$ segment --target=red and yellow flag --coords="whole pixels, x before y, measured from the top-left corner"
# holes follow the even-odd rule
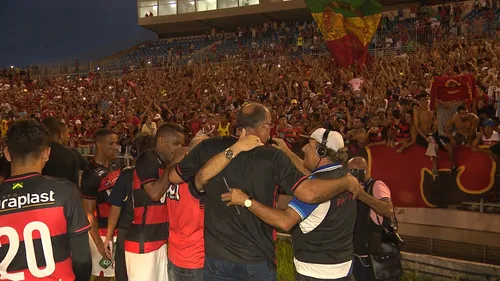
[[[378,27],[381,16],[381,4],[374,0],[354,0],[350,1],[326,0],[305,0],[306,4],[311,12],[314,19],[323,35],[329,50],[335,60],[340,66],[347,67],[355,64],[361,66],[366,64],[368,56],[368,45],[372,39]]]

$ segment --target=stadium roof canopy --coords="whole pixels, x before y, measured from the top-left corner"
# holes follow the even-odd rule
[[[149,17],[139,17],[139,25],[156,33],[161,37],[172,37],[179,36],[198,35],[214,28],[220,30],[234,30],[238,26],[244,26],[272,21],[294,21],[313,20],[303,0],[277,2],[276,0],[260,0],[260,4],[256,5],[189,13]],[[415,7],[421,5],[438,5],[447,1],[422,1],[418,2],[405,0],[379,0],[383,6],[384,11],[396,10],[401,7],[406,8]],[[147,0],[138,0],[138,9],[141,1],[149,1]]]

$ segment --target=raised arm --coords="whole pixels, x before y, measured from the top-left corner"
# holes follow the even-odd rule
[[[294,189],[294,196],[298,199],[306,203],[311,204],[316,204],[325,202],[331,199],[341,193],[347,191],[352,192],[355,199],[358,193],[359,181],[354,177],[350,175],[343,176],[345,177],[334,179],[305,179],[297,185]]]
[[[231,158],[226,155],[227,150],[218,154],[206,162],[200,170],[196,173],[195,178],[195,185],[198,190],[203,190],[203,186],[211,179],[220,173],[231,161],[235,157],[242,152],[251,150],[256,147],[264,145],[257,136],[253,135],[246,135],[246,131],[244,128],[239,140],[232,146],[228,150],[231,150],[233,154]]]
[[[172,182],[169,179],[169,170],[187,154],[187,148],[181,147],[175,151],[174,155],[173,160],[166,168],[164,173],[159,178],[159,172],[158,161],[154,155],[150,156],[151,154],[146,155],[141,155],[137,161],[136,166],[137,175],[146,193],[151,200],[155,201],[159,201],[166,192]],[[144,157],[144,159],[140,159]]]
[[[281,150],[285,153],[286,156],[288,156],[297,169],[305,175],[309,175],[310,171],[305,168],[303,162],[303,160],[290,149],[282,139],[274,138],[273,139],[276,144],[273,144],[273,148],[274,147]]]
[[[296,198],[305,203],[312,204],[325,202],[339,194],[346,191],[350,191],[356,197],[360,185],[357,179],[350,175],[347,175],[341,178],[335,179],[310,179],[299,171],[291,161],[283,152],[278,150],[273,156],[272,172],[275,182],[288,194],[293,194]]]

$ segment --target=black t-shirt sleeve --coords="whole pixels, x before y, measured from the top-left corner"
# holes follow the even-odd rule
[[[82,197],[85,199],[95,200],[97,197],[98,191],[100,184],[100,179],[99,177],[94,170],[90,169],[86,169],[83,173],[82,175],[81,184],[81,189]]]
[[[4,178],[8,178],[10,175],[11,171],[10,162],[4,157],[6,156],[2,156],[0,159],[0,175],[4,177]]]
[[[134,172],[133,171],[132,169],[126,169],[121,173],[112,189],[110,194],[108,198],[108,202],[113,205],[119,207],[121,207],[127,195],[127,187],[130,183],[131,185],[132,177],[129,175]]]
[[[63,188],[65,188],[67,192],[67,198],[64,204],[64,212],[67,223],[67,233],[70,237],[79,235],[88,232],[90,228],[90,224],[89,223],[83,207],[81,199],[80,194],[77,187],[73,184],[69,184]]]
[[[140,155],[136,162],[136,166],[135,167],[137,175],[140,181],[141,185],[151,182],[153,182],[159,179],[159,169],[161,168],[161,164],[155,152],[151,151],[146,151]]]
[[[273,155],[272,172],[276,184],[280,186],[287,194],[292,195],[295,190],[307,177],[302,174],[295,166],[291,161],[281,150],[277,150]]]
[[[74,153],[70,151],[73,156],[72,171],[71,178],[71,182],[72,182],[77,186],[79,186],[79,162],[77,156],[73,154]]]
[[[179,176],[184,182],[188,182],[195,176],[198,171],[211,157],[206,151],[207,141],[203,141],[199,144],[191,151],[185,156],[183,160],[176,165],[176,171]]]
[[[201,200],[205,195],[205,193],[203,192],[201,192],[197,189],[195,184],[194,181],[190,181],[188,184],[188,189],[191,195],[195,198]]]
[[[72,148],[72,152],[76,155],[77,158],[79,163],[78,164],[80,170],[84,170],[90,165],[88,160],[79,153],[76,149]]]

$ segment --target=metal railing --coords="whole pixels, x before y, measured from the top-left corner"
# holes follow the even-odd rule
[[[115,161],[115,162],[120,169],[131,166],[134,164],[134,158],[130,155],[128,154],[124,154],[126,155],[117,155]],[[88,159],[90,159],[95,156],[92,154],[82,154],[82,156]]]
[[[119,58],[110,60],[82,62],[75,64],[75,62],[51,65],[33,65],[31,70],[34,77],[46,77],[66,75],[85,75],[91,71],[104,73],[111,72],[118,76],[125,70],[135,70],[187,65],[191,64],[216,63],[230,61],[241,61],[244,53],[253,48],[260,49],[282,40],[285,46],[284,56],[300,56],[304,54],[328,54],[325,42],[313,43],[313,38],[304,38],[303,51],[299,51],[297,45],[297,39],[300,27],[295,27],[292,31],[293,35],[291,39],[283,35],[277,37],[273,35],[254,38],[245,37],[237,39],[232,35],[226,35],[223,41],[219,36],[208,42],[208,47],[217,44],[217,51],[213,52],[212,48],[204,47],[192,53],[184,53],[178,57],[173,51],[171,56],[165,51],[155,51],[154,55],[148,56],[144,55],[140,48],[135,52],[136,56]],[[478,25],[470,20],[463,20],[471,23],[469,25],[443,26],[429,23],[421,24],[415,19],[402,21],[402,24],[388,28],[380,26],[368,47],[371,54],[378,57],[395,55],[414,52],[418,45],[430,46],[442,43],[454,38],[483,39],[490,38],[494,39],[498,37],[500,25],[499,14],[494,21],[482,20],[482,24]],[[277,57],[277,52],[275,51],[264,58]],[[264,59],[263,55],[256,59]]]

